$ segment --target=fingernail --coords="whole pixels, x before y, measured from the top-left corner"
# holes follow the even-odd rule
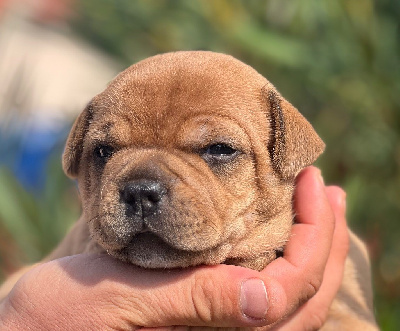
[[[255,278],[251,279],[244,280],[241,286],[240,300],[240,304],[242,312],[246,317],[259,320],[264,319],[268,310],[268,303],[269,305],[268,297],[265,285],[262,280]]]

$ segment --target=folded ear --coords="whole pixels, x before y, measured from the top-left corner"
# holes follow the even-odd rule
[[[90,102],[76,120],[69,134],[64,151],[62,163],[64,172],[71,178],[75,178],[78,176],[79,166],[83,151],[83,144],[84,138],[88,130],[90,122],[93,116],[93,110],[92,105]]]
[[[280,174],[281,178],[286,179],[294,178],[300,170],[307,166],[312,164],[324,150],[325,145],[308,121],[301,115],[297,109],[293,106],[278,93],[272,85],[268,85],[264,87],[262,92],[269,109],[269,116],[271,130],[268,147],[274,170]]]

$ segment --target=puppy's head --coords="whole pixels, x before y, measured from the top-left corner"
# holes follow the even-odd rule
[[[312,163],[323,150],[324,145],[310,125],[290,103],[283,99],[269,82],[250,67],[229,56],[207,52],[179,52],[155,56],[130,67],[115,78],[106,89],[92,100],[76,121],[68,139],[63,159],[64,170],[70,177],[77,178],[83,202],[83,212],[94,240],[112,255],[140,266],[152,268],[170,268],[201,264],[232,263],[260,268],[274,258],[276,251],[282,249],[288,237],[292,220],[291,202],[295,175],[304,167]]]

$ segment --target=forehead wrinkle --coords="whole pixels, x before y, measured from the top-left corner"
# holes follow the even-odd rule
[[[237,137],[243,133],[247,140],[243,142],[247,144],[251,141],[250,135],[250,131],[249,126],[247,121],[238,121],[238,119],[230,114],[211,114],[205,111],[205,112],[197,114],[194,116],[186,118],[182,127],[183,128],[179,134],[182,135],[182,134],[189,135],[193,133],[193,129],[189,132],[185,132],[185,128],[191,126],[186,124],[191,121],[195,122],[198,118],[198,124],[195,130],[205,130],[209,137],[215,136],[215,134],[223,130],[225,131],[222,135],[226,134],[233,137],[226,137],[229,138],[233,138],[233,140]],[[218,126],[212,125],[214,123],[218,123]],[[241,139],[242,144],[244,139]]]
[[[144,95],[145,92],[140,93],[141,90],[133,86],[129,93],[124,95],[119,101],[118,107],[116,107],[111,111],[118,121],[124,121],[126,124],[126,128],[130,128],[134,134],[137,132],[142,132],[148,140],[151,136],[154,140],[163,127],[163,123],[168,121],[166,117],[168,115],[164,105],[158,103],[159,96],[153,96],[151,97]]]
[[[117,125],[115,120],[108,120],[98,124],[96,122],[92,123],[89,129],[87,136],[89,140],[95,142],[104,143],[109,142],[117,144],[121,144],[123,145],[125,141],[123,132],[125,128],[121,128],[121,124]]]
[[[119,116],[115,119],[113,124],[111,128],[107,131],[106,135],[106,139],[115,143],[118,145],[122,146],[127,145],[131,143],[132,136],[131,131],[132,133],[132,123],[130,120],[129,116],[123,114],[123,116]]]

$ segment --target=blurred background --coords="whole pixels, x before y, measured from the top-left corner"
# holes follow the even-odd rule
[[[116,73],[133,63],[157,53],[179,50],[211,50],[230,54],[249,64],[270,80],[312,123],[328,146],[319,163],[327,183],[341,185],[348,193],[348,220],[352,228],[367,242],[371,256],[374,281],[376,314],[382,330],[400,330],[400,166],[400,2],[396,0],[297,0],[169,0],[0,0],[0,281],[22,264],[39,260],[53,248],[81,213],[76,185],[63,174],[60,161],[65,140],[74,119],[92,97],[103,89]]]

